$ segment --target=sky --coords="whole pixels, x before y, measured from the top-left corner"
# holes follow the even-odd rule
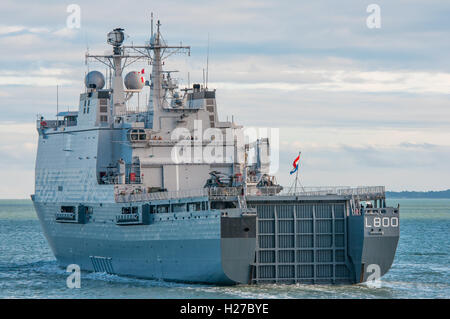
[[[59,109],[76,109],[87,67],[104,72],[104,67],[98,64],[85,65],[85,51],[103,53],[110,48],[106,43],[106,34],[115,27],[124,27],[128,43],[142,43],[148,40],[150,29],[150,11],[161,21],[164,38],[168,43],[191,45],[191,56],[176,55],[166,63],[167,69],[178,70],[179,84],[186,84],[188,71],[192,82],[201,82],[209,45],[209,88],[217,88],[217,102],[221,121],[233,115],[235,121],[246,126],[279,129],[279,166],[277,177],[281,184],[289,186],[292,182],[289,172],[296,154],[301,150],[300,177],[304,186],[359,185],[385,185],[387,190],[438,190],[450,188],[450,40],[450,2],[433,0],[423,1],[344,0],[340,1],[263,1],[259,0],[219,1],[76,1],[18,1],[2,0],[0,4],[0,109],[0,198],[28,198],[34,191],[34,169],[37,141],[35,122],[38,113],[50,118],[56,114],[56,85],[59,85]],[[80,7],[80,26],[74,28],[67,20],[72,13],[67,7],[74,3]],[[366,10],[371,3],[379,7],[379,28],[369,28],[367,21],[374,17],[374,12]]]

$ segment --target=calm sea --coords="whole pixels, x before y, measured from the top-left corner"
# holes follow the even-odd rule
[[[27,200],[0,200],[0,298],[450,298],[450,200],[444,199],[421,200],[417,199],[409,200],[388,200],[389,205],[401,204],[401,236],[395,260],[391,269],[382,279],[380,287],[376,288],[363,284],[347,286],[297,285],[279,285],[216,287],[203,285],[179,284],[130,278],[103,274],[81,273],[81,289],[67,289],[66,284],[67,274],[64,269],[58,267],[50,249],[42,233],[31,202]]]

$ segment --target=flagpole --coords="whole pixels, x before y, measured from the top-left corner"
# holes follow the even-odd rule
[[[58,117],[59,111],[59,86],[57,83],[56,88],[56,101],[57,99],[56,108],[57,112],[56,117],[56,121],[58,127],[59,125],[59,115]]]

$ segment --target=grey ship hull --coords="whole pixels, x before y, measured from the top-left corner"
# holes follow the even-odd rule
[[[226,217],[231,220],[224,229],[224,219],[218,211],[168,213],[154,218],[150,225],[138,225],[118,226],[111,217],[119,213],[121,206],[112,204],[95,207],[95,218],[84,224],[72,223],[63,223],[55,221],[55,213],[60,208],[60,204],[33,202],[45,235],[58,262],[62,266],[77,264],[83,270],[161,280],[227,285],[238,283],[249,283],[250,265],[253,261],[256,241],[255,234],[239,231],[247,225],[254,228],[255,217]]]
[[[61,206],[75,203],[49,203],[35,202],[35,207],[46,237],[54,254],[61,265],[77,264],[84,270],[162,280],[227,285],[239,283],[263,284],[270,283],[353,284],[379,278],[389,270],[393,262],[399,237],[398,209],[390,208],[368,209],[354,215],[350,210],[350,200],[349,196],[326,195],[322,196],[249,196],[247,204],[257,209],[257,216],[241,217],[237,210],[211,210],[200,212],[185,212],[152,214],[148,225],[117,225],[113,217],[119,214],[124,204],[115,203],[98,205],[90,204],[96,210],[92,218],[84,224],[59,222],[55,220],[55,214]],[[379,227],[374,227],[374,218],[380,221]]]

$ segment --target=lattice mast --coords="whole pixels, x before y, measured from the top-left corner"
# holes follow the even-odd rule
[[[149,43],[144,45],[123,45],[125,38],[124,28],[116,28],[108,34],[107,43],[113,46],[113,53],[104,55],[93,55],[86,52],[86,64],[90,58],[102,63],[113,70],[112,95],[113,115],[117,116],[126,112],[125,97],[125,92],[123,84],[123,70],[130,65],[136,62],[144,60],[152,66],[152,70],[149,102],[147,106],[147,112],[152,108],[154,113],[153,130],[158,131],[160,128],[158,119],[164,111],[164,93],[162,87],[162,82],[163,72],[162,67],[163,61],[173,54],[180,53],[186,53],[190,56],[190,46],[183,46],[181,43],[177,46],[171,46],[167,45],[162,36],[160,30],[161,22],[157,21],[156,33],[153,35],[153,13],[151,19],[151,35]]]

